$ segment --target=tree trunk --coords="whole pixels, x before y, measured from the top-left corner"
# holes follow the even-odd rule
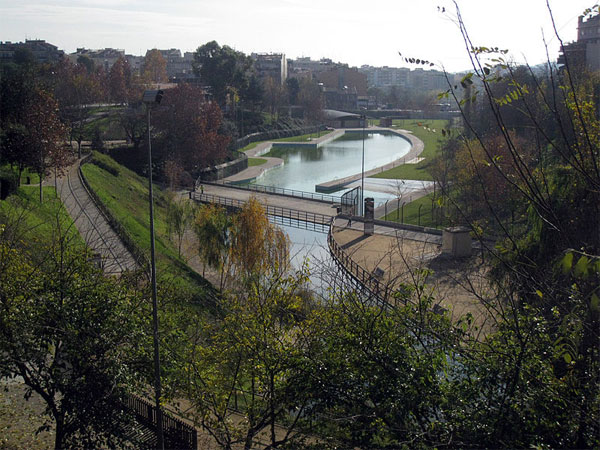
[[[39,173],[39,196],[40,204],[43,203],[43,189],[42,185],[43,181],[43,174],[41,173]]]
[[[55,422],[56,426],[55,431],[55,450],[59,450],[62,449],[64,437],[64,432],[63,419],[61,418],[55,417]]]

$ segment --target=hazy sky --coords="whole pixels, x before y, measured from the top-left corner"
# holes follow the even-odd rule
[[[122,49],[131,54],[143,54],[150,48],[177,48],[189,52],[212,39],[245,52],[284,52],[288,57],[309,56],[315,59],[326,57],[353,65],[408,66],[397,53],[430,60],[450,71],[457,71],[468,67],[465,49],[456,23],[456,11],[452,1],[446,0],[133,0],[0,0],[0,41],[21,41],[25,39],[43,39],[70,53],[78,47],[95,48],[113,47]],[[551,28],[545,0],[457,0],[474,45],[509,49],[514,60],[536,64],[545,60],[544,35],[548,44],[551,59],[556,60],[559,44]],[[594,5],[594,0],[549,0],[562,38],[566,42],[576,39],[577,18],[585,8]]]

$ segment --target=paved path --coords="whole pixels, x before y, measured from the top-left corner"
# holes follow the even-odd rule
[[[134,258],[124,246],[118,236],[110,226],[108,222],[96,205],[80,179],[79,174],[80,161],[70,167],[67,173],[57,181],[59,195],[68,212],[86,243],[100,258],[100,265],[107,274],[119,274],[126,270],[136,270],[138,266]]]

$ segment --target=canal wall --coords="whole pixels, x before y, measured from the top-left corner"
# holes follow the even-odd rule
[[[217,165],[204,168],[200,172],[196,182],[196,187],[203,181],[215,181],[232,176],[248,168],[248,156],[245,152],[240,152],[239,149],[243,148],[249,144],[255,142],[291,137],[305,134],[316,133],[327,129],[324,125],[308,127],[283,130],[273,130],[265,132],[253,133],[235,141],[235,152],[237,155],[236,159]]]

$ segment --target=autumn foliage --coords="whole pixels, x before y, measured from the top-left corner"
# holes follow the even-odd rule
[[[204,92],[201,88],[187,84],[181,84],[174,88],[166,90],[160,106],[153,114],[152,122],[155,129],[156,138],[153,142],[153,151],[160,162],[174,161],[187,172],[193,175],[200,169],[223,160],[227,153],[228,137],[218,133],[222,120],[221,110],[216,103],[205,101]]]

